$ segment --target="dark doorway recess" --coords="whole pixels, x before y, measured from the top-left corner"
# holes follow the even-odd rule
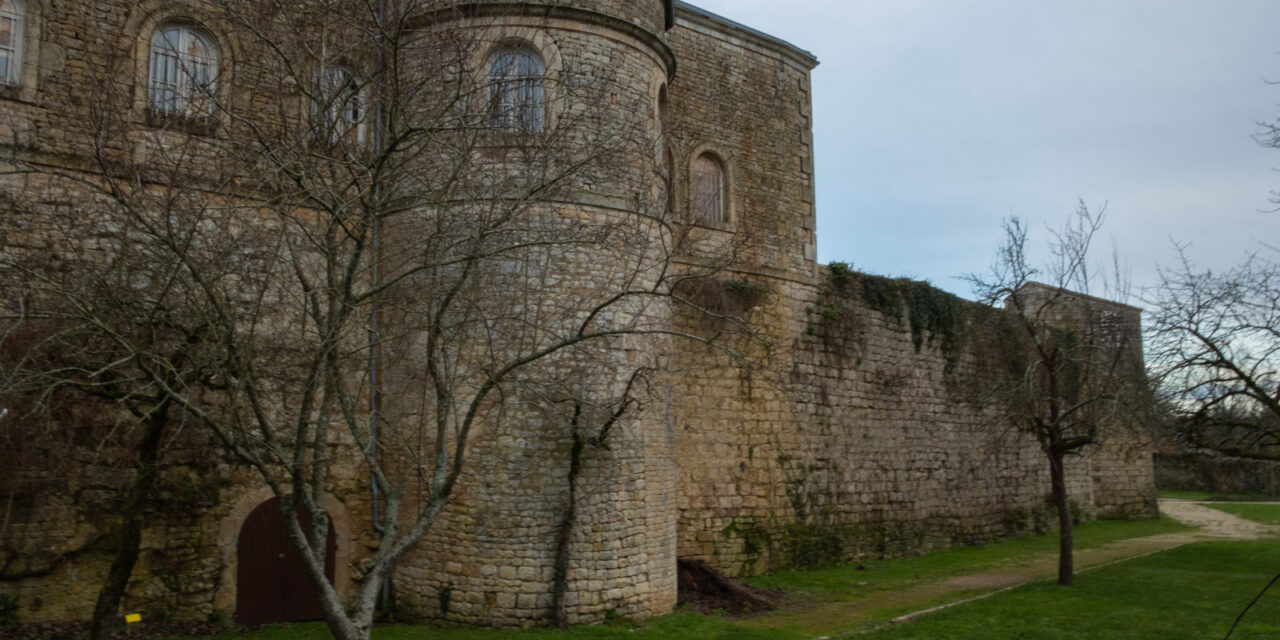
[[[251,626],[281,622],[291,622],[322,619],[323,613],[301,558],[289,543],[279,500],[272,498],[258,506],[245,520],[238,537],[236,619],[239,624]],[[336,539],[333,527],[330,522],[326,545],[325,573],[328,580],[333,581]],[[306,510],[300,508],[298,514],[304,531],[310,528],[312,519]]]

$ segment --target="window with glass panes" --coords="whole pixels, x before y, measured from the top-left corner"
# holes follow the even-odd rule
[[[166,113],[189,116],[205,116],[213,113],[215,83],[218,70],[218,56],[210,38],[194,27],[182,24],[166,24],[157,29],[152,35],[149,80],[149,104],[155,110]]]
[[[24,15],[24,7],[21,0],[0,0],[0,84],[9,85],[19,85],[22,60],[22,43]]]

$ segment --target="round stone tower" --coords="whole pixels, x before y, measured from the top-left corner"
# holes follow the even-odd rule
[[[412,616],[499,626],[533,626],[553,621],[557,608],[569,623],[599,622],[607,612],[640,618],[671,612],[676,602],[676,482],[670,397],[653,365],[668,345],[635,329],[669,326],[669,308],[643,297],[606,302],[619,291],[640,289],[662,273],[669,233],[660,104],[676,64],[664,41],[671,6],[663,0],[560,0],[544,2],[478,2],[462,4],[449,26],[475,36],[472,74],[486,105],[480,118],[490,129],[475,152],[491,181],[492,202],[504,203],[537,192],[520,212],[534,248],[511,251],[488,278],[498,296],[518,292],[499,321],[485,326],[515,352],[541,340],[572,335],[589,316],[592,330],[605,329],[628,335],[587,341],[521,368],[509,377],[474,434],[456,495],[432,531],[394,574],[397,605]]]

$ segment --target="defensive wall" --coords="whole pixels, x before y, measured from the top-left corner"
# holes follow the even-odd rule
[[[1240,494],[1273,497],[1280,496],[1280,463],[1275,461],[1234,457],[1208,452],[1157,452],[1154,456],[1156,484],[1161,490],[1208,492],[1218,495]]]
[[[731,179],[731,211],[727,223],[705,225],[706,242],[728,243],[731,233],[748,238],[740,265],[722,278],[743,315],[764,329],[772,345],[767,372],[755,371],[711,350],[694,347],[680,351],[674,388],[692,391],[675,395],[680,557],[699,557],[732,574],[747,573],[841,556],[914,553],[1046,529],[1050,520],[1048,464],[1033,439],[1000,422],[978,392],[966,318],[978,307],[921,284],[849,273],[837,287],[830,271],[816,264],[810,73],[816,61],[805,52],[769,36],[686,7],[669,39],[681,67],[672,87],[676,157],[688,157],[707,147],[726,157]],[[1151,456],[1138,427],[1117,424],[1102,444],[1071,460],[1070,494],[1084,516],[1118,517],[1154,514]],[[1133,346],[1141,343],[1138,309],[1074,295],[1059,316],[1097,308]],[[940,306],[956,316],[939,317]]]
[[[1034,441],[1002,422],[976,389],[983,387],[973,333],[979,308],[924,285],[831,269],[817,264],[810,73],[818,61],[802,49],[683,3],[573,0],[541,14],[488,1],[469,15],[491,30],[525,37],[574,74],[620,74],[613,98],[662,127],[672,203],[709,261],[729,250],[736,259],[714,279],[725,315],[745,318],[762,339],[743,342],[750,362],[692,343],[655,342],[619,352],[619,361],[658,357],[668,371],[609,448],[587,450],[565,600],[572,622],[598,621],[609,611],[638,618],[665,613],[675,605],[676,558],[701,558],[733,575],[861,557],[912,554],[1051,528],[1048,466]],[[560,417],[521,413],[513,403],[513,419],[477,438],[462,489],[440,523],[395,575],[398,603],[410,616],[512,626],[540,624],[551,602],[557,532],[564,517],[572,441],[547,425]],[[236,539],[247,515],[269,498],[251,473],[212,450],[213,442],[185,432],[162,476],[163,492],[124,606],[189,619],[236,612]],[[111,559],[114,520],[101,512],[129,479],[103,476],[94,455],[71,444],[63,465],[9,486],[5,511],[0,593],[15,597],[23,621],[85,619]],[[102,62],[132,59],[161,6],[116,2],[29,5],[22,82],[0,93],[0,128],[10,152],[76,168],[89,143],[76,116],[82,90],[99,82]],[[1150,451],[1133,425],[1113,425],[1094,446],[1070,460],[1070,494],[1082,517],[1127,517],[1155,514]],[[376,535],[367,481],[355,461],[338,469],[329,501],[338,541],[335,583],[344,592],[357,582]],[[577,195],[561,204],[601,217],[634,199],[639,169],[577,185]],[[724,217],[705,221],[689,210],[695,161],[709,152],[724,168]],[[563,267],[563,280],[590,287],[604,256],[585,256]],[[1111,312],[1119,332],[1138,339],[1138,310],[1091,299]],[[671,326],[706,330],[711,319],[675,315]],[[422,409],[403,399],[387,408],[407,415]],[[6,189],[42,190],[38,182],[8,181]],[[45,199],[72,203],[80,194],[48,192]],[[397,380],[406,399],[412,377]]]
[[[730,574],[750,574],[778,568],[819,566],[833,559],[906,555],[1050,530],[1054,525],[1046,457],[1035,440],[1004,420],[978,376],[982,308],[920,283],[852,273],[838,286],[751,279],[763,292],[756,313],[770,317],[767,326],[780,328],[777,367],[764,376],[709,350],[684,352],[681,362],[682,386],[701,391],[676,397],[680,517],[680,557],[702,558]],[[1116,422],[1105,427],[1098,444],[1068,459],[1069,496],[1079,518],[1155,516],[1151,453],[1139,424]],[[941,307],[953,320],[931,317]]]

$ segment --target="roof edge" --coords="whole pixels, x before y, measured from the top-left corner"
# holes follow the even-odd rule
[[[1133,311],[1140,312],[1144,311],[1141,307],[1077,291],[1063,287],[1048,284],[1033,280],[1029,280],[1016,289],[1013,293],[1016,294],[1025,290],[1041,290],[1073,297],[1085,299],[1110,306],[1124,308]]]
[[[794,61],[810,70],[816,67],[820,63],[814,54],[787,41],[693,5],[682,0],[674,0],[674,6],[676,10],[692,16],[695,22],[704,22],[723,28],[731,29],[745,34],[783,51]]]

